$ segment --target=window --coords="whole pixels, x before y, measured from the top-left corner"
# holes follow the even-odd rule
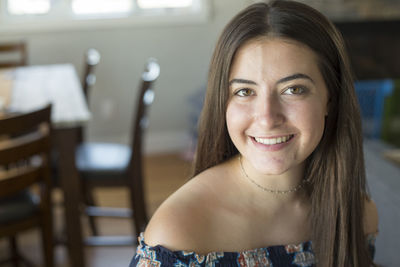
[[[141,8],[145,9],[154,8],[180,8],[189,7],[193,4],[193,0],[137,0],[138,7]]]
[[[94,14],[117,13],[124,13],[132,11],[132,4],[133,4],[132,0],[72,0],[72,10],[74,14]]]
[[[111,27],[114,25],[124,25],[165,24],[166,22],[179,23],[201,22],[206,20],[208,16],[208,0],[0,0],[0,6],[5,8],[1,8],[0,13],[0,32],[11,31],[29,31],[33,30],[42,31],[48,29],[55,29],[72,28],[81,29],[91,27]]]
[[[7,5],[7,12],[11,14],[17,15],[32,14],[44,14],[49,12],[50,8],[50,4],[49,0],[12,0],[14,1],[8,0]]]

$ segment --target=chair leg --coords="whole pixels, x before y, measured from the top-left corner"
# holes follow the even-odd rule
[[[133,219],[135,227],[136,235],[138,235],[145,230],[145,228],[147,224],[147,218],[145,210],[145,205],[143,201],[139,201],[136,197],[136,204],[134,204],[133,213]]]
[[[141,184],[136,184],[134,188],[130,187],[130,191],[131,207],[133,211],[133,218],[132,218],[134,222],[136,235],[138,235],[144,230],[146,226],[148,221],[147,219],[146,206],[144,198],[145,198],[143,190],[140,188],[143,188]]]
[[[132,212],[135,214],[133,214],[135,226],[136,235],[138,235],[145,230],[146,224],[147,226],[147,222],[146,215],[142,212],[136,212],[137,209]]]
[[[96,206],[94,198],[92,192],[88,186],[83,182],[82,185],[82,189],[84,200],[86,206]],[[95,217],[93,216],[88,215],[89,225],[90,228],[93,236],[98,236],[99,234],[97,226],[95,221]]]
[[[42,238],[43,257],[44,265],[46,267],[53,267],[54,265],[54,239],[53,232],[52,215],[51,210],[50,212],[50,207],[48,207],[49,210],[46,212],[43,218],[43,226],[41,230]]]
[[[10,236],[12,237],[9,237],[10,250],[11,258],[13,265],[13,266],[18,267],[19,267],[19,254],[17,245],[17,241],[15,236]]]

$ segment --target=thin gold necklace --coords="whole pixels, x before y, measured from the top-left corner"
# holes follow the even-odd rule
[[[249,181],[264,191],[269,193],[278,194],[287,194],[296,192],[302,188],[308,181],[307,179],[303,179],[297,186],[291,189],[287,190],[277,190],[266,188],[260,185],[248,176],[245,170],[244,169],[241,158],[241,155],[239,155],[239,160],[242,172]]]

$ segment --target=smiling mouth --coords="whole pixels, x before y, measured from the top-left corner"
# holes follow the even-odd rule
[[[288,136],[284,136],[273,138],[265,138],[253,137],[254,140],[258,143],[260,143],[266,145],[273,145],[278,144],[285,143],[292,139],[295,136],[293,135],[286,135]]]

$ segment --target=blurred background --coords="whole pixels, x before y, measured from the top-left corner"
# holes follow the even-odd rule
[[[187,180],[196,138],[196,126],[206,85],[209,62],[219,34],[224,26],[235,14],[246,6],[257,1],[247,0],[22,0],[0,0],[0,42],[23,41],[26,45],[27,65],[72,64],[80,78],[85,70],[84,56],[88,49],[95,48],[102,57],[96,68],[96,82],[91,88],[89,102],[91,117],[85,127],[86,140],[126,144],[130,142],[132,120],[139,91],[142,71],[148,57],[156,58],[160,66],[160,76],[155,85],[156,96],[149,112],[149,126],[144,137],[144,155],[149,158],[145,173],[155,176],[146,181],[146,187],[150,200],[150,214],[170,194]],[[378,262],[387,266],[396,266],[400,259],[394,250],[400,246],[400,231],[397,226],[400,221],[400,151],[400,0],[301,0],[326,14],[344,35],[356,79],[356,88],[363,115],[363,127],[365,139],[367,167],[371,193],[377,203],[381,218],[377,252]],[[105,252],[91,250],[91,266],[110,266],[95,258]],[[125,262],[115,266],[126,266],[126,262],[134,254],[129,248],[122,257]],[[172,177],[170,182],[156,178],[166,172]],[[162,159],[167,166],[159,172],[154,170]],[[59,256],[59,266],[63,266],[63,257]],[[172,155],[173,160],[162,155]],[[160,191],[153,192],[158,186]]]

